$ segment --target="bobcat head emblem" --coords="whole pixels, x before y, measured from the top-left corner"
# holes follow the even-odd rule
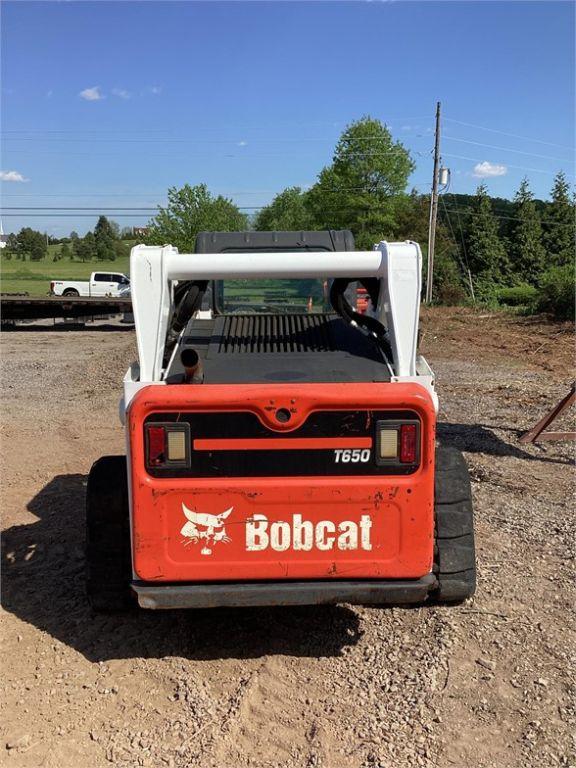
[[[213,546],[219,542],[228,543],[232,540],[227,535],[224,525],[225,521],[233,510],[233,506],[218,515],[197,512],[189,509],[182,503],[182,510],[188,522],[185,523],[180,532],[187,540],[184,544],[203,542],[203,546],[201,550],[201,555],[211,555]]]

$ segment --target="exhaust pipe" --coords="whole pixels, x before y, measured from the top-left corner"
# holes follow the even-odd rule
[[[181,353],[180,357],[182,365],[184,369],[184,383],[193,384],[199,384],[203,383],[204,375],[202,363],[197,352],[193,349],[189,348],[185,348]]]

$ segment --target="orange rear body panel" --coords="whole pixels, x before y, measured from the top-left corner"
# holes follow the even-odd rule
[[[429,393],[417,383],[350,384],[151,385],[140,390],[129,407],[127,424],[129,428],[133,570],[137,579],[154,582],[187,582],[325,579],[420,578],[432,570],[434,527],[434,468],[435,410]],[[252,440],[233,435],[229,438],[236,450],[250,452],[256,465],[262,450],[273,451],[275,459],[282,463],[283,437],[304,424],[310,415],[318,411],[410,411],[420,420],[420,465],[412,474],[347,476],[344,464],[341,476],[153,477],[145,467],[144,422],[152,414],[244,412],[254,413],[270,434],[256,451]],[[367,438],[334,435],[324,439],[323,449],[374,447]],[[191,434],[193,450],[218,451],[227,449],[223,439],[197,439]],[[279,407],[289,410],[292,416],[288,424],[278,424],[274,415]],[[293,448],[310,448],[310,439],[292,443]]]

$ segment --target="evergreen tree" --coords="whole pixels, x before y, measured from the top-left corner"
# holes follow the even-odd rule
[[[515,208],[515,220],[511,230],[510,249],[510,257],[514,274],[520,276],[522,280],[531,284],[536,284],[540,275],[545,267],[545,250],[542,243],[542,230],[541,221],[526,177],[521,183],[520,187],[514,198]]]
[[[97,259],[101,261],[109,260],[115,258],[114,245],[117,235],[115,229],[105,215],[101,215],[99,218],[94,230],[94,235]]]
[[[92,232],[88,232],[84,238],[85,258],[88,261],[97,258],[97,245],[95,236]]]
[[[73,242],[74,253],[77,258],[84,262],[89,261],[97,257],[96,239],[93,232],[89,231],[84,238],[75,240]]]
[[[555,177],[552,192],[552,202],[548,205],[543,220],[543,236],[548,265],[561,266],[567,264],[573,264],[575,251],[576,229],[575,205],[570,198],[570,186],[564,173],[560,171]]]
[[[65,259],[72,260],[73,258],[73,254],[71,249],[68,243],[65,242],[62,246],[60,253],[60,258]]]
[[[485,185],[481,184],[477,189],[466,230],[466,250],[470,269],[474,278],[484,283],[488,282],[496,284],[501,282],[506,272],[506,252],[499,236],[497,220],[492,210],[491,200]]]

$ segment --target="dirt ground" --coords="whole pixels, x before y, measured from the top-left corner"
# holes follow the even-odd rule
[[[94,616],[83,593],[84,494],[89,465],[101,454],[123,452],[123,434],[116,416],[122,375],[135,354],[132,330],[105,327],[79,332],[50,327],[4,333],[2,343],[2,433],[3,584],[0,764],[17,768],[184,767],[327,768],[450,768],[541,768],[576,765],[573,663],[575,653],[573,567],[574,536],[572,450],[569,444],[520,445],[517,438],[568,390],[573,366],[573,340],[568,326],[462,310],[435,309],[424,313],[421,347],[436,371],[441,404],[439,439],[463,449],[471,470],[476,514],[478,590],[474,599],[460,607],[393,608],[324,607],[131,614],[127,616]]]

